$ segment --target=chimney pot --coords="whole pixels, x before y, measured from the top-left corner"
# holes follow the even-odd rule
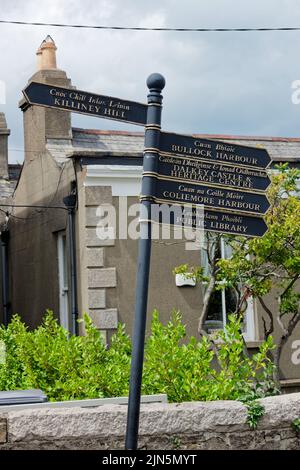
[[[47,36],[42,42],[36,53],[37,57],[37,70],[50,70],[57,69],[56,58],[56,52],[57,48],[54,41],[50,35]]]

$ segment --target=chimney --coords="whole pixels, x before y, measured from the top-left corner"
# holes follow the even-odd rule
[[[37,57],[37,70],[41,70],[42,68],[42,52],[41,47],[39,47],[36,53]]]
[[[50,35],[47,35],[46,39],[42,42],[36,54],[37,56],[37,70],[50,70],[57,69],[56,58],[56,52],[57,48],[54,41]]]
[[[25,160],[32,160],[39,156],[41,152],[44,152],[49,139],[61,139],[65,141],[72,139],[71,112],[32,105],[28,105],[24,97],[20,102],[19,106],[23,112],[24,125],[25,155]],[[67,76],[65,71],[57,68],[56,59],[56,52],[57,48],[53,39],[48,35],[42,42],[36,53],[37,57],[37,70],[29,80],[29,83],[33,81],[51,85],[72,88],[71,81]]]
[[[0,113],[0,178],[7,178],[8,180],[8,136],[10,135],[10,131],[7,127],[6,119],[4,113]]]

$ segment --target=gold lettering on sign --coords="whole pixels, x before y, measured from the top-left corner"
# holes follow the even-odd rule
[[[178,157],[172,157],[163,155],[159,155],[159,161],[165,165],[160,167],[159,174],[178,179],[217,184],[224,186],[230,186],[243,189],[251,189],[257,186],[257,182],[252,178],[268,179],[267,174],[265,171],[253,169],[254,170],[238,166],[225,165],[221,163],[207,162],[200,160],[196,160],[192,158]],[[262,185],[260,189],[264,189]]]
[[[213,230],[225,231],[226,232],[246,233],[247,229],[247,226],[243,225],[237,225],[220,222],[211,222],[210,227]]]
[[[224,161],[239,163],[246,164],[255,165],[259,164],[257,158],[252,157],[242,156],[236,154],[232,154],[221,152],[217,152],[216,157],[218,159]]]
[[[176,153],[190,155],[196,156],[204,158],[212,158],[211,150],[207,150],[202,148],[195,148],[178,145],[173,144],[171,147],[172,151]]]
[[[57,89],[53,88],[54,89],[50,89],[49,94],[50,92],[50,95],[57,97],[65,98],[66,95],[65,94],[63,91],[58,91]]]
[[[116,101],[110,100],[109,104],[108,105],[109,107],[119,109],[119,110],[130,111],[130,106],[120,102],[121,101],[114,102]]]
[[[121,111],[117,109],[109,108],[104,108],[104,115],[117,118],[125,118],[125,111]]]
[[[86,97],[86,95],[77,93],[78,92],[71,92],[69,95],[71,99],[73,99],[77,101],[85,101]]]
[[[182,215],[178,215],[175,220],[175,224],[182,224],[195,228],[203,228],[208,230],[212,230],[225,232],[232,233],[243,234],[247,233],[248,225],[243,222],[243,218],[238,216],[232,216],[224,214],[222,215],[222,219],[218,221],[218,216],[210,213],[204,212],[204,218],[199,217],[195,217],[192,211],[186,211]]]
[[[194,143],[195,146],[198,147],[211,148],[211,144],[209,143],[199,142],[201,141],[195,140]]]
[[[194,203],[199,204],[210,205],[214,205],[214,198],[209,197],[199,194],[186,193],[174,191],[170,191],[166,190],[162,193],[164,198],[178,201],[183,202]],[[204,193],[204,191],[201,192]]]
[[[218,199],[217,204],[219,207],[230,208],[230,209],[245,210],[255,212],[260,211],[260,204],[248,202],[246,201],[233,201],[226,199]]]
[[[235,153],[235,147],[232,145],[222,144],[224,143],[220,144],[220,143],[216,145],[216,150],[221,150],[226,152]]]
[[[216,208],[225,209],[236,211],[243,211],[255,213],[262,213],[262,208],[261,203],[254,201],[247,201],[247,194],[238,192],[225,190],[218,188],[206,188],[194,186],[187,184],[182,184],[178,183],[175,187],[175,189],[165,189],[164,184],[161,179],[162,188],[161,186],[161,194],[164,199],[177,201],[181,203],[200,204]],[[237,217],[233,222],[241,224],[242,220]],[[229,222],[229,220],[224,220],[224,222]]]
[[[90,96],[89,99],[89,103],[94,104],[101,106],[106,106],[107,104],[108,103],[104,100],[98,97],[94,97]]]
[[[213,149],[211,143],[204,143],[198,140],[193,141],[193,146],[186,145],[170,144],[170,150],[175,153],[179,154],[192,156],[206,159],[219,160],[231,163],[231,162],[236,163],[247,165],[253,165],[257,166],[259,162],[257,158],[250,155],[239,155],[238,151],[237,151],[235,146],[231,145],[221,144],[216,144],[215,148],[216,152],[213,154]]]
[[[55,88],[51,88],[49,91],[50,95],[54,98],[54,105],[76,111],[85,112],[92,114],[98,114],[113,118],[124,119],[126,118],[126,112],[130,110],[130,105],[119,100],[110,99],[108,100],[95,96],[89,96],[83,93],[80,93],[75,90],[66,93]]]
[[[54,100],[54,104],[60,107],[63,107],[81,112],[87,112],[95,114],[100,112],[100,107],[95,105],[87,104],[83,103],[83,102],[66,99],[63,99],[55,97]]]

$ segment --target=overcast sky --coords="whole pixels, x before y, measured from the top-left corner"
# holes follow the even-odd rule
[[[146,101],[146,77],[153,72],[160,72],[167,78],[164,93],[163,129],[181,133],[199,133],[247,135],[289,136],[300,137],[300,105],[291,104],[291,83],[295,80],[300,80],[300,32],[265,32],[222,33],[101,31],[61,28],[6,25],[0,24],[0,79],[6,83],[6,104],[0,104],[0,111],[5,112],[11,132],[10,142],[10,161],[23,161],[22,112],[17,108],[22,89],[36,69],[36,50],[48,33],[53,37],[58,48],[57,59],[59,68],[65,70],[77,88],[93,92],[136,101]],[[0,19],[31,21],[128,26],[205,27],[265,27],[300,26],[300,0],[151,0],[25,0],[0,0]],[[72,114],[73,126],[100,129],[142,130],[141,128],[102,119]]]

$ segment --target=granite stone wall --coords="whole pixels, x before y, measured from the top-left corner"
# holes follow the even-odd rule
[[[201,449],[235,449],[258,449],[279,450],[300,449],[300,432],[292,428],[292,422],[300,416],[300,393],[267,398],[260,400],[265,409],[265,413],[259,422],[256,430],[250,429],[247,423],[247,409],[242,403],[231,401],[205,402],[195,402],[179,404],[152,404],[142,405],[141,412],[139,448],[144,449],[159,449],[163,450],[182,449],[192,450]],[[0,412],[0,449],[116,449],[124,449],[127,407],[123,405],[106,405],[96,408],[65,408],[31,409],[16,411]]]

